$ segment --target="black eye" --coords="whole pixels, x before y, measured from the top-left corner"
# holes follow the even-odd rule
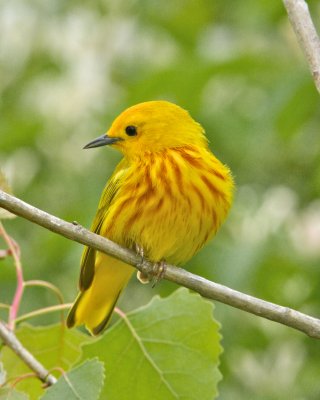
[[[129,136],[133,136],[137,135],[137,128],[134,126],[127,126],[125,129],[126,134]]]

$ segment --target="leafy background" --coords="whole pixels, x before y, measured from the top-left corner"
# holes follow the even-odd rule
[[[41,1],[12,0],[0,2],[0,165],[8,177],[16,195],[53,214],[89,227],[104,183],[121,156],[110,149],[81,150],[84,144],[104,132],[117,114],[129,105],[151,99],[166,99],[176,102],[188,110],[205,127],[215,154],[232,168],[237,185],[234,207],[227,222],[215,240],[186,265],[194,272],[242,291],[319,316],[320,302],[320,142],[319,138],[320,100],[281,3],[277,0],[229,2],[218,0],[174,0],[163,6],[154,0],[64,1],[45,2]],[[222,382],[219,386],[220,399],[318,399],[320,395],[319,373],[320,363],[320,343],[287,328],[218,304],[215,315],[222,325],[224,354],[221,359]],[[63,239],[25,221],[16,219],[5,223],[8,230],[20,242],[26,279],[47,279],[60,287],[69,302],[75,296],[81,246]],[[144,304],[155,294],[168,295],[176,287],[164,281],[154,289],[139,285],[134,278],[121,300],[121,309],[128,311]],[[4,261],[0,270],[0,302],[10,301],[15,285],[14,271],[9,261]],[[22,312],[52,304],[54,299],[41,288],[26,289]],[[309,1],[315,20],[320,12],[319,2]],[[31,321],[36,324],[57,321],[57,315]]]

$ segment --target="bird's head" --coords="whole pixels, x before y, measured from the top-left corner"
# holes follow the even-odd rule
[[[87,144],[84,148],[90,148],[109,145],[118,149],[128,158],[143,157],[145,153],[160,152],[168,148],[188,146],[207,146],[207,142],[203,129],[200,124],[193,120],[187,111],[172,103],[165,101],[150,101],[135,105],[127,109],[123,112],[115,119],[107,133]]]

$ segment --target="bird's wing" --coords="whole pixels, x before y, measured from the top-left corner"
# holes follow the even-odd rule
[[[96,233],[99,234],[102,225],[108,210],[108,209],[120,187],[127,170],[128,166],[127,162],[124,158],[118,165],[105,187],[100,200],[98,210],[92,225],[91,230]],[[81,291],[85,290],[89,288],[92,282],[94,276],[95,260],[96,254],[96,250],[90,247],[85,247],[83,253],[81,261],[81,270],[79,282],[79,287]]]

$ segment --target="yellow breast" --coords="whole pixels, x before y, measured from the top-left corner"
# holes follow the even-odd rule
[[[120,189],[115,196],[109,208],[100,233],[125,246],[133,248],[135,242],[143,247],[146,257],[155,262],[164,259],[171,263],[177,264],[185,262],[195,254],[216,232],[225,218],[231,204],[233,184],[229,169],[218,161],[211,152],[190,147],[168,149],[158,154],[154,153],[146,154],[144,158],[132,163],[128,169]]]

